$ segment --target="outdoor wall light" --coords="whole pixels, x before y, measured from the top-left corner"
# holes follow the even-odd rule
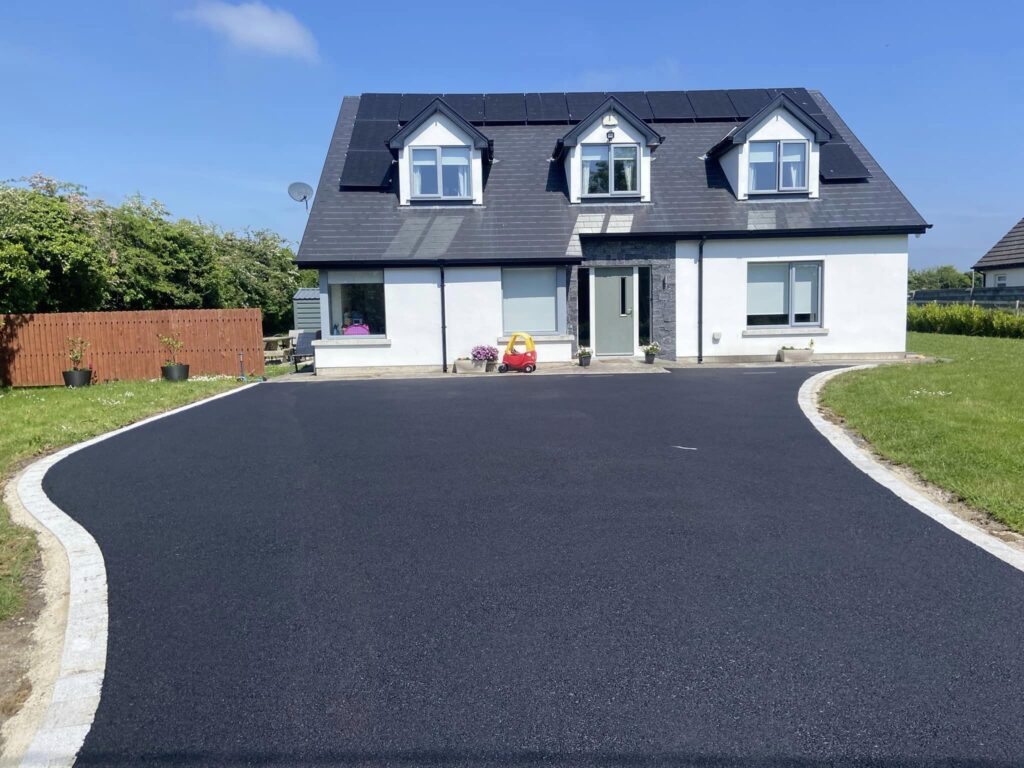
[[[613,141],[615,137],[615,132],[611,130],[610,130],[606,133],[606,137],[609,142]]]
[[[714,331],[712,335],[712,339],[714,343],[718,343],[721,340],[722,334],[720,331]]]

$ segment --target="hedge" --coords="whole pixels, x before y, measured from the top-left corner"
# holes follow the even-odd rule
[[[1024,316],[1000,309],[989,309],[963,304],[927,304],[923,305],[908,305],[907,316],[907,328],[911,331],[965,335],[1016,338],[1024,338]]]

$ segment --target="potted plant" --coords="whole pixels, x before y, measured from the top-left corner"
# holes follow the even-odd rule
[[[656,356],[661,350],[660,343],[653,341],[642,348],[645,356],[645,364],[653,364]]]
[[[69,337],[67,341],[68,347],[68,356],[72,369],[63,371],[62,375],[65,385],[70,388],[75,388],[87,386],[91,383],[92,371],[90,366],[81,367],[85,352],[91,343],[80,337]]]
[[[580,347],[576,354],[580,367],[589,367],[592,356],[592,350],[587,347]]]
[[[808,347],[804,348],[797,348],[790,346],[784,346],[779,350],[778,359],[782,362],[810,362],[813,356],[814,342],[812,338],[809,342]]]
[[[494,372],[499,355],[499,351],[496,347],[487,345],[478,345],[472,349],[471,354],[472,364],[474,368],[488,372]]]
[[[167,359],[161,369],[163,379],[174,382],[187,380],[189,375],[189,365],[177,362],[177,356],[184,344],[177,335],[158,335],[159,343],[166,349]]]

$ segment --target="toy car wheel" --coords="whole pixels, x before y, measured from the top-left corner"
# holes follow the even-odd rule
[[[500,373],[504,373],[508,372],[508,366],[503,363],[498,366],[498,370]]]
[[[531,373],[535,370],[535,366],[531,364],[529,364],[524,367],[524,371],[527,373]]]

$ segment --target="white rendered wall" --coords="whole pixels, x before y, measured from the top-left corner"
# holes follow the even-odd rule
[[[502,335],[502,287],[500,267],[481,267],[477,268],[446,268],[446,315],[448,364],[459,358],[468,358],[473,347],[479,345],[499,346],[496,340]]]
[[[639,195],[642,202],[649,202],[651,198],[650,176],[651,172],[651,150],[646,145],[646,138],[624,119],[616,115],[618,126],[608,127],[601,124],[603,114],[586,130],[582,133],[576,146],[570,148],[567,154],[566,165],[569,180],[570,202],[581,203],[582,193],[582,174],[581,145],[586,144],[611,145],[620,144],[639,144],[641,160],[639,171]],[[607,198],[599,197],[594,199],[606,199],[612,203],[617,196],[608,196]],[[614,137],[610,142],[606,136],[609,131],[614,132]]]
[[[441,365],[440,298],[440,274],[437,268],[384,269],[386,328],[386,339],[380,340],[356,336],[314,342],[317,369],[353,367],[416,365]]]
[[[409,136],[403,148],[399,152],[399,187],[401,205],[410,204],[411,180],[411,154],[408,148],[417,147],[472,147],[472,140],[449,119],[440,113],[436,113],[433,117],[427,120]],[[483,204],[483,189],[482,158],[480,150],[475,149],[471,150],[471,181],[474,204]]]
[[[1024,268],[1008,268],[1006,269],[995,269],[985,272],[985,287],[997,287],[997,276],[1002,275],[1006,276],[1005,286],[1010,287],[1017,287],[1024,286]]]
[[[835,238],[775,238],[759,240],[709,240],[704,245],[704,298],[703,353],[706,360],[722,357],[773,357],[782,346],[805,347],[812,338],[816,355],[879,355],[904,353],[906,332],[907,236]],[[778,329],[746,328],[747,263],[776,261],[822,261],[822,328]],[[677,283],[677,354],[681,357],[696,357],[697,311],[697,242],[680,241],[676,249]],[[712,340],[716,331],[722,335],[718,343]]]

